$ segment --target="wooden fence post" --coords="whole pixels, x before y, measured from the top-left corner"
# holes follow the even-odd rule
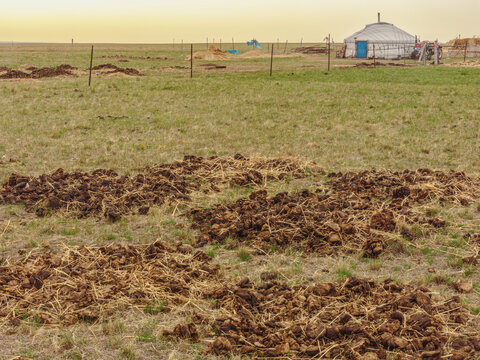
[[[88,85],[90,88],[91,82],[92,69],[93,59],[93,51],[94,47],[92,44],[91,51],[90,67],[89,72],[89,80]]]
[[[468,43],[468,39],[465,44],[464,55],[464,62],[466,62],[467,53]]]
[[[190,68],[190,78],[193,78],[193,44],[191,44],[191,51]]]
[[[273,55],[274,49],[274,45],[272,42],[271,50],[271,54],[270,69],[270,76],[272,76],[273,66]]]
[[[329,33],[328,38],[328,71],[330,71],[330,66],[331,50],[331,37]]]

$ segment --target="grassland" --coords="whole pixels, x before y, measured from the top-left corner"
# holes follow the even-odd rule
[[[188,66],[179,49],[150,45],[127,46],[97,45],[93,65],[108,63],[139,69],[145,76],[137,77],[119,76],[95,77],[89,89],[86,76],[25,80],[0,80],[0,179],[2,183],[12,173],[36,175],[58,169],[90,171],[99,168],[111,168],[127,174],[146,165],[177,160],[188,154],[201,156],[242,154],[270,157],[289,156],[312,160],[329,172],[368,169],[454,169],[474,175],[480,174],[480,103],[477,98],[480,87],[480,69],[448,67],[379,67],[374,69],[334,68],[327,74],[325,57],[276,58],[273,77],[268,75],[268,59],[223,60],[227,70],[204,70],[197,66],[211,61],[196,61],[194,79],[189,79],[189,70],[170,68],[177,65]],[[261,271],[275,269],[292,284],[331,280],[351,276],[369,277],[379,280],[389,277],[427,287],[438,293],[455,293],[449,283],[462,278],[471,279],[475,292],[462,296],[465,305],[478,314],[480,301],[480,275],[477,268],[460,264],[459,259],[470,252],[461,234],[468,230],[479,232],[480,206],[475,204],[466,209],[430,204],[418,211],[438,213],[450,223],[443,233],[423,237],[418,243],[393,249],[376,260],[367,260],[356,257],[322,258],[286,251],[266,258],[249,253],[249,249],[205,248],[215,261],[223,265],[225,278],[235,280],[247,274],[258,281]],[[25,320],[17,333],[0,335],[1,360],[20,356],[36,359],[177,359],[204,358],[201,344],[171,341],[161,335],[163,329],[188,316],[183,313],[149,314],[133,309],[101,324],[83,323],[67,328],[50,328]],[[169,206],[153,209],[148,216],[127,216],[117,224],[95,219],[74,219],[63,216],[40,218],[25,212],[21,206],[0,205],[0,260],[18,256],[17,251],[41,252],[48,248],[59,249],[64,245],[140,244],[157,240],[191,242],[195,232],[175,227],[187,221],[175,215]],[[0,46],[0,66],[15,68],[54,66],[67,63],[85,70],[89,65],[88,46],[19,46]],[[233,188],[219,195],[198,197],[193,203],[183,207],[229,201],[248,194],[250,190]],[[307,179],[265,184],[270,193],[317,186]],[[445,285],[434,283],[431,267],[448,280]],[[119,62],[116,55],[123,55],[129,62]],[[352,63],[335,59],[334,65]]]

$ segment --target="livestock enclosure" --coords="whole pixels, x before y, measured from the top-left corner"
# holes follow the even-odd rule
[[[148,45],[94,44],[91,87],[89,83],[91,44],[2,44],[0,50],[0,359],[365,359],[480,359],[480,256],[480,104],[478,100],[480,70],[475,59],[443,58],[443,64],[422,66],[413,60],[345,59],[336,57],[343,44],[332,44],[330,61],[324,44],[279,42],[274,44],[273,72],[270,77],[271,44],[260,50],[232,43],[193,44],[193,75],[190,79],[190,44]],[[223,52],[235,46],[238,56]]]

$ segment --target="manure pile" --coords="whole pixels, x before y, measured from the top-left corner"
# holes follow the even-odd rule
[[[36,79],[48,77],[67,76],[76,76],[72,71],[76,70],[78,69],[67,64],[63,64],[56,67],[46,67],[42,68],[32,67],[27,68],[26,71],[14,69],[2,68],[0,70],[0,79],[24,79],[28,78],[32,79]]]
[[[393,172],[389,171],[369,171],[329,174],[328,188],[313,192],[306,190],[290,194],[284,192],[268,198],[266,190],[254,191],[248,199],[240,199],[226,205],[219,204],[209,208],[194,208],[186,214],[192,221],[192,227],[199,230],[195,246],[202,246],[209,243],[223,243],[229,237],[240,243],[246,242],[265,251],[280,248],[290,247],[320,254],[355,253],[362,250],[366,256],[377,256],[385,249],[385,233],[400,233],[411,240],[417,236],[409,228],[414,225],[432,229],[444,227],[446,222],[435,217],[427,217],[414,211],[414,206],[436,200],[466,206],[476,199],[480,198],[480,179],[471,178],[460,172],[444,172],[421,169],[416,171]]]
[[[238,154],[233,157],[214,157],[204,158],[192,156],[186,156],[183,161],[146,167],[136,175],[120,175],[113,170],[101,169],[89,173],[75,172],[69,173],[61,169],[49,174],[32,177],[12,174],[0,190],[0,203],[17,204],[24,204],[26,210],[43,217],[54,211],[63,210],[80,217],[95,216],[104,216],[114,221],[120,219],[122,215],[134,213],[145,214],[149,212],[149,207],[176,200],[189,200],[194,191],[219,191],[218,185],[225,184],[240,186],[261,185],[268,179],[282,179],[287,177],[304,178],[315,165],[290,159],[246,158]]]
[[[143,76],[143,74],[139,71],[133,68],[122,68],[110,63],[106,64],[104,64],[98,65],[92,68],[92,70],[101,70],[103,75],[117,74],[120,73],[127,75],[134,76]]]
[[[0,317],[8,320],[15,325],[20,323],[20,319],[29,319],[44,324],[71,324],[79,320],[92,321],[102,320],[119,310],[134,306],[153,311],[157,308],[159,301],[167,301],[162,311],[168,311],[167,306],[173,306],[185,303],[191,297],[211,287],[217,276],[217,267],[210,265],[210,259],[200,250],[194,255],[184,255],[182,246],[174,250],[161,241],[149,245],[96,247],[67,247],[63,253],[48,252],[42,255],[29,256],[23,259],[7,260],[6,264],[0,267]]]
[[[37,79],[50,77],[67,76],[76,76],[86,74],[86,71],[77,68],[67,64],[63,64],[55,67],[46,67],[40,68],[33,66],[29,67],[26,69],[11,69],[4,67],[0,67],[0,79]],[[112,64],[102,64],[92,68],[92,70],[98,70],[100,75],[123,74],[133,76],[143,76],[138,70],[131,68],[122,68]]]
[[[240,354],[254,354],[259,357],[290,358],[314,358],[370,360],[385,359],[472,359],[480,350],[480,339],[478,333],[478,319],[463,308],[459,296],[443,301],[436,301],[428,290],[386,280],[382,283],[361,279],[351,278],[339,283],[320,283],[309,286],[290,286],[273,281],[255,287],[246,277],[236,286],[222,286],[207,292],[208,296],[217,300],[217,306],[224,315],[216,318],[212,326],[219,336],[205,352],[217,354],[235,353]]]

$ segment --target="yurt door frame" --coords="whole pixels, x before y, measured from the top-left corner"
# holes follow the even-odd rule
[[[356,41],[356,58],[367,58],[368,52],[368,41]]]

